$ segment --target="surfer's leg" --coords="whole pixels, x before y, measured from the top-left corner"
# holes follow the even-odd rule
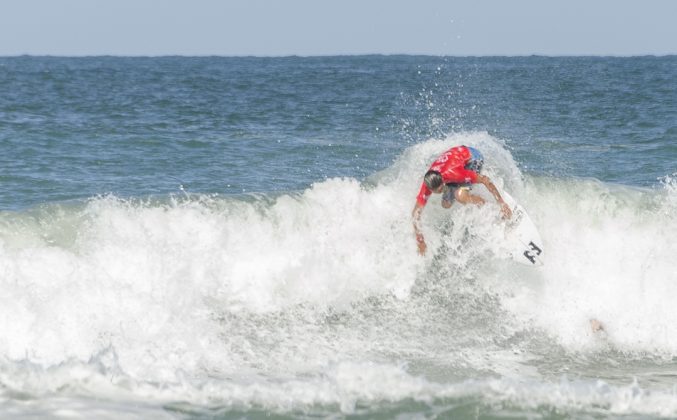
[[[590,323],[593,333],[602,332],[600,331],[605,331],[605,329],[602,323],[596,319],[590,319]]]
[[[457,188],[455,193],[455,197],[460,203],[465,204],[469,204],[482,205],[486,202],[481,196],[475,195],[470,192],[470,188],[466,186]]]

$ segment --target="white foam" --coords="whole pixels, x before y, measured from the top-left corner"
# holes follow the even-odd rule
[[[674,222],[674,208],[665,197],[674,193],[664,191],[651,191],[619,186],[610,186],[591,180],[559,181],[549,180],[535,185],[531,207],[542,229],[547,250],[546,265],[542,270],[543,282],[542,293],[534,304],[538,309],[533,313],[535,321],[573,350],[594,347],[597,340],[589,334],[589,319],[596,318],[604,324],[612,344],[625,351],[647,352],[668,355],[677,354],[677,335],[670,332],[677,319],[677,314],[671,298],[677,291],[677,275],[673,260],[677,248],[673,239],[677,233],[677,226]]]
[[[86,418],[87,413],[104,418],[142,418],[146,416],[169,418],[169,413],[158,410],[158,406],[184,408],[214,407],[223,410],[263,410],[276,413],[313,413],[340,412],[344,414],[367,414],[386,404],[413,401],[442,408],[479,399],[484,407],[493,407],[497,414],[510,414],[511,407],[519,412],[526,410],[554,409],[561,413],[595,413],[601,415],[642,415],[669,417],[677,415],[677,401],[673,391],[648,391],[635,382],[615,386],[600,380],[572,380],[562,377],[557,381],[505,378],[480,378],[450,383],[433,382],[407,372],[403,366],[368,363],[343,362],[325,367],[323,374],[284,380],[261,379],[244,382],[218,380],[209,378],[157,384],[119,378],[88,366],[72,363],[40,373],[26,368],[0,372],[0,378],[5,384],[23,381],[22,386],[30,391],[40,387],[42,394],[19,407],[11,401],[0,408],[0,416],[69,415]],[[62,395],[58,396],[45,392],[45,387],[59,390]],[[106,399],[115,396],[116,404]],[[92,401],[86,397],[106,398]]]
[[[672,301],[677,285],[674,267],[677,196],[673,177],[666,177],[663,188],[651,191],[593,181],[524,177],[504,144],[486,133],[466,133],[424,142],[407,149],[394,164],[362,183],[350,178],[321,181],[304,191],[280,196],[200,197],[162,202],[99,197],[81,205],[52,204],[38,211],[1,215],[0,226],[0,381],[6,388],[48,398],[71,388],[122,399],[144,398],[160,401],[187,400],[194,403],[276,407],[285,410],[317,404],[336,404],[349,413],[358,402],[397,401],[408,398],[424,401],[475,392],[484,394],[495,388],[487,382],[466,392],[466,385],[432,383],[390,363],[370,364],[386,354],[439,358],[459,356],[458,366],[477,372],[488,370],[517,378],[515,400],[571,405],[591,389],[551,387],[523,365],[530,355],[500,356],[511,349],[496,349],[491,337],[452,341],[426,349],[426,334],[442,329],[425,307],[411,311],[405,307],[416,284],[442,287],[449,296],[458,291],[496,296],[499,307],[485,310],[504,313],[500,327],[510,332],[537,329],[570,352],[595,352],[611,347],[627,352],[668,358],[677,352],[676,313]],[[539,227],[545,246],[545,266],[535,270],[499,258],[500,224],[497,206],[441,208],[435,195],[423,214],[423,228],[430,247],[425,259],[416,254],[410,216],[423,173],[437,154],[456,143],[478,147],[486,154],[486,173],[522,203]],[[407,338],[383,335],[385,343],[362,341],[364,329],[383,327],[380,319],[325,328],[323,313],[348,311],[359,320],[360,302],[389,295],[402,301],[400,318],[414,317]],[[656,413],[655,398],[668,400],[666,412],[675,414],[674,398],[658,393],[627,402],[624,387],[607,394],[598,390],[585,405],[606,404],[615,413]],[[534,400],[527,398],[536,392],[525,379],[541,381],[534,388],[569,393],[560,403],[544,393]],[[606,342],[590,332],[589,318],[600,319],[606,326]],[[496,399],[513,398],[510,382],[499,381]],[[447,348],[467,341],[489,347]],[[276,326],[275,314],[286,315]],[[458,336],[475,334],[460,330]]]

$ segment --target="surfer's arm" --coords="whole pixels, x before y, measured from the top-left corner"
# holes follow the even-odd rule
[[[494,197],[501,207],[501,212],[505,218],[509,218],[512,216],[512,212],[510,208],[501,196],[497,188],[490,179],[486,176],[479,174],[477,176],[477,183],[480,183],[484,185]]]
[[[426,250],[426,244],[422,233],[419,226],[421,215],[424,205],[417,201],[415,206],[412,212],[412,221],[416,240],[419,254],[424,255]]]

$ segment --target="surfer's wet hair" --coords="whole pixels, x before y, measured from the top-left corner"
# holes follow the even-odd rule
[[[438,188],[443,184],[443,180],[440,172],[433,170],[429,170],[424,176],[424,181],[427,187],[432,190],[436,190]]]

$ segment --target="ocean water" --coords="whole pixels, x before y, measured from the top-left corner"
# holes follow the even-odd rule
[[[0,57],[0,418],[220,418],[677,418],[677,240],[677,57],[560,57],[471,58],[408,56],[359,56],[351,57],[222,58]],[[518,265],[501,254],[502,226],[497,206],[442,208],[433,196],[421,222],[430,247],[426,257],[417,256],[410,217],[423,173],[437,154],[458,143],[483,150],[486,173],[527,209],[544,239],[544,267]],[[592,333],[590,319],[601,321],[605,331]]]

